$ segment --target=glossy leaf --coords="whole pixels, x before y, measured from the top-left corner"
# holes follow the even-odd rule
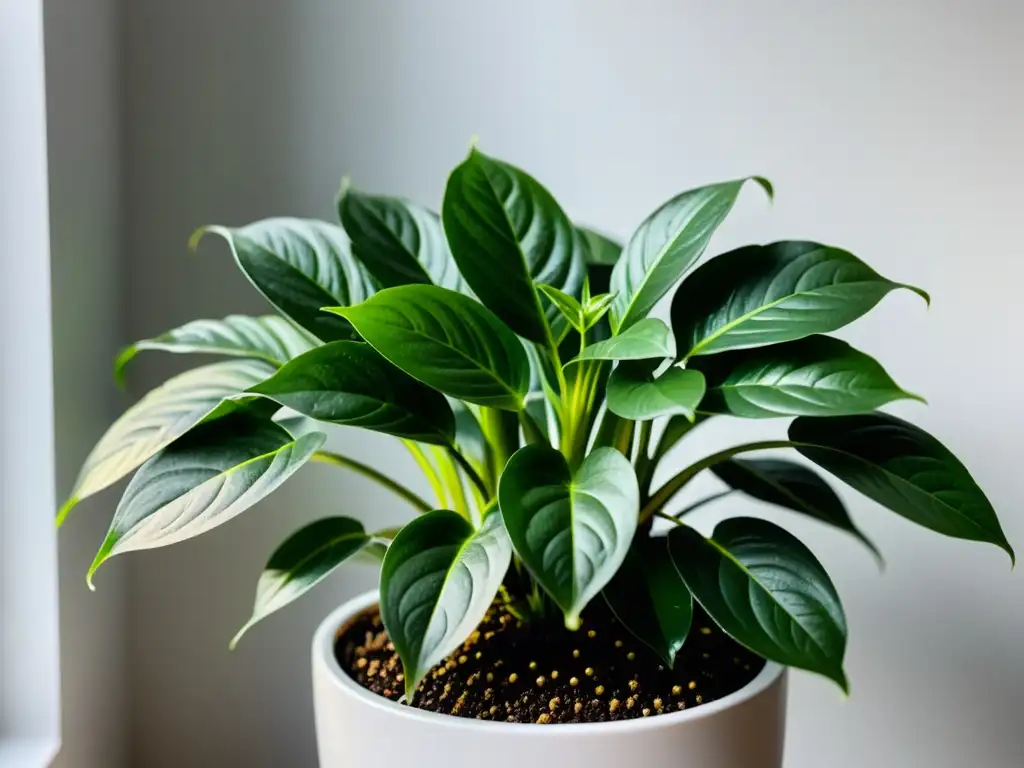
[[[675,353],[675,347],[670,329],[663,321],[655,318],[647,318],[614,337],[587,346],[582,354],[577,360],[586,359],[609,360],[637,360],[673,357]]]
[[[142,398],[111,425],[87,457],[77,477],[69,499],[58,514],[58,524],[62,523],[75,504],[113,484],[130,473],[214,411],[223,400],[236,395],[273,373],[274,368],[267,363],[253,360],[231,360],[200,367],[175,376]]]
[[[530,365],[521,342],[495,315],[470,297],[436,286],[416,285],[385,289],[358,306],[329,309],[347,318],[367,342],[396,366],[415,378],[447,395],[478,405],[509,410],[520,410],[529,387]]]
[[[650,420],[659,417],[680,414],[692,422],[705,390],[704,376],[698,371],[683,369],[674,365],[655,379],[649,365],[621,363],[612,373],[607,383],[607,408],[622,418],[639,421]]]
[[[289,362],[272,376],[249,391],[269,398],[304,415],[319,421],[364,428],[422,442],[451,446],[455,436],[455,420],[450,406],[443,395],[402,372],[366,343],[339,340],[314,349]]]
[[[258,581],[252,616],[230,642],[233,649],[243,635],[258,622],[302,596],[333,572],[337,567],[369,545],[372,541],[359,521],[345,517],[331,517],[315,521],[298,530],[288,538],[274,551]]]
[[[511,545],[499,515],[487,515],[478,531],[454,511],[436,510],[412,521],[399,532],[389,547],[382,566],[380,607],[382,619],[403,663],[406,696],[411,701],[418,683],[427,672],[462,643],[481,621],[496,595],[511,561]]]
[[[693,602],[691,594],[672,563],[664,537],[636,539],[622,566],[602,594],[617,619],[638,639],[656,652],[669,668],[673,668],[676,655],[683,645],[690,631],[693,613]]]
[[[701,406],[701,411],[753,418],[810,415],[816,416],[847,415],[870,412],[896,399],[921,399],[901,389],[877,361],[842,341],[825,336],[816,335],[799,340],[764,347],[693,358],[687,365],[703,372],[708,382],[708,392]]]
[[[712,466],[711,470],[716,476],[730,487],[765,502],[777,505],[809,516],[852,534],[869,547],[876,556],[880,558],[880,553],[873,543],[855,526],[841,500],[827,482],[809,468],[791,461],[776,459],[753,459],[749,460],[731,459]]]
[[[847,633],[845,614],[834,587],[825,570],[810,551],[791,534],[769,522],[751,518],[731,518],[719,524],[710,540],[685,524],[672,529],[668,534],[670,557],[696,600],[722,629],[741,644],[769,660],[825,675],[846,691],[847,682],[843,667]]]
[[[202,423],[171,443],[141,467],[129,484],[118,506],[107,535],[89,571],[90,586],[93,573],[109,557],[129,551],[165,546],[197,536],[230,520],[275,490],[312,457],[326,439],[324,433],[311,433],[296,439],[274,422],[240,411],[222,418]]]
[[[384,288],[414,283],[431,283],[454,290],[463,289],[463,283],[456,264],[450,253],[438,215],[413,203],[399,198],[367,195],[350,188],[344,188],[338,200],[339,217],[350,239],[353,254]]]
[[[574,297],[561,291],[554,287],[546,284],[538,284],[538,288],[555,306],[561,313],[571,327],[578,331],[583,330],[583,309],[579,301]]]
[[[686,271],[702,254],[714,233],[730,211],[746,179],[740,179],[686,191],[666,202],[647,218],[631,237],[611,276],[610,290],[618,295],[612,309],[612,327],[620,333],[646,317],[655,304],[671,290]],[[752,177],[771,196],[771,185],[764,178]]]
[[[953,537],[995,544],[1014,556],[993,508],[964,465],[936,439],[918,427],[889,414],[874,413],[866,415],[822,418],[800,417],[791,424],[789,434],[799,452],[855,489],[898,514],[931,530]]]
[[[373,283],[361,265],[351,256],[348,240],[341,227],[321,221],[290,218],[270,218],[238,228],[212,226],[201,229],[192,238],[193,249],[205,233],[218,234],[227,241],[240,268],[250,281],[280,312],[323,341],[353,338],[352,329],[344,319],[321,312],[323,306],[358,304],[373,292]]]
[[[864,315],[892,290],[906,287],[928,300],[924,291],[885,279],[850,252],[812,242],[785,241],[762,246],[746,246],[711,259],[684,281],[673,300],[672,321],[677,343],[685,358],[790,341],[835,330]]]
[[[636,477],[628,460],[614,448],[600,448],[590,453],[576,472],[572,473],[561,453],[547,446],[531,445],[518,450],[508,462],[499,482],[498,497],[501,513],[516,551],[532,575],[564,612],[566,626],[571,629],[579,627],[579,614],[612,578],[626,556],[637,524],[639,493]]]
[[[157,350],[175,353],[201,353],[260,359],[275,365],[280,365],[313,347],[315,342],[285,319],[274,315],[255,317],[239,315],[231,315],[219,320],[196,320],[150,339],[138,341],[122,350],[115,364],[115,377],[121,382],[125,366],[141,351]]]
[[[579,295],[584,273],[573,227],[550,193],[534,179],[519,169],[485,155],[474,149],[449,177],[442,207],[442,218],[451,251],[465,280],[483,303],[517,333],[530,341],[546,345],[550,336],[548,324],[557,321],[558,310],[538,294],[535,283],[547,283],[572,296]]]

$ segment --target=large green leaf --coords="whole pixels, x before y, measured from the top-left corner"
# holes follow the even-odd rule
[[[614,330],[621,332],[644,318],[661,298],[667,294],[686,271],[702,254],[714,233],[730,211],[746,179],[740,179],[686,191],[666,202],[647,218],[631,237],[611,276],[610,290],[617,294],[612,310],[612,322]],[[771,197],[772,191],[769,181],[758,177],[752,177]]]
[[[791,534],[767,521],[750,518],[731,518],[719,524],[710,540],[683,524],[669,531],[669,549],[673,562],[695,598],[716,623],[733,638],[759,655],[785,665],[809,670],[826,676],[846,690],[847,682],[843,667],[847,632],[844,611],[834,587],[825,570],[810,551]]]
[[[382,619],[403,663],[406,695],[410,703],[419,682],[428,671],[462,643],[481,621],[499,589],[511,561],[511,546],[500,515],[487,515],[478,531],[457,514],[446,510],[435,510],[412,521],[397,534],[384,557],[380,586],[380,605]]]
[[[516,452],[508,462],[499,482],[498,497],[502,515],[516,551],[530,572],[564,612],[566,626],[573,630],[579,626],[581,611],[613,577],[626,556],[636,528],[639,505],[638,484],[632,467],[627,459],[613,448],[600,448],[589,454],[576,472],[572,473],[561,453],[547,446],[529,445]]]
[[[799,417],[790,426],[789,435],[803,455],[865,495],[908,519],[934,531],[953,537],[995,544],[1014,556],[993,508],[964,465],[936,439],[918,427],[889,414],[874,413],[858,416],[828,417]]]
[[[214,411],[223,400],[236,395],[273,373],[274,368],[265,362],[253,360],[231,360],[197,368],[174,377],[150,392],[112,424],[87,457],[79,473],[69,498],[58,514],[58,524],[62,523],[71,510],[79,501],[106,488],[124,477]]]
[[[766,245],[747,246],[716,257],[700,267],[684,281],[673,300],[672,321],[677,343],[685,358],[800,339],[813,334],[830,332],[851,322],[869,311],[889,292],[898,288],[907,288],[927,299],[927,294],[919,289],[891,281],[881,276],[850,252],[812,242],[785,241]]]
[[[675,356],[675,347],[670,329],[661,319],[649,318],[637,323],[617,336],[586,346],[582,354],[576,360],[590,359],[607,360],[628,360],[661,359]]]
[[[121,381],[125,365],[141,351],[158,350],[175,353],[202,353],[259,359],[278,366],[315,346],[313,340],[286,320],[274,315],[255,317],[240,315],[230,315],[222,319],[206,319],[196,320],[155,337],[135,342],[120,353],[115,364],[115,377]]]
[[[450,396],[483,406],[514,410],[520,410],[529,385],[530,371],[529,362],[520,340],[491,312],[470,297],[435,286],[415,285],[388,288],[357,306],[333,308],[329,310],[348,318],[363,338],[396,366],[420,381]]]
[[[233,649],[245,633],[258,622],[302,596],[329,575],[340,565],[373,542],[359,521],[345,517],[329,517],[308,524],[291,535],[272,554],[258,580],[253,611],[250,618],[234,637],[230,644]]]
[[[358,304],[374,291],[370,277],[350,253],[348,240],[341,226],[313,220],[289,218],[270,218],[238,228],[212,226],[201,229],[192,238],[193,249],[205,233],[219,234],[227,241],[239,266],[250,281],[279,311],[323,341],[353,338],[352,329],[344,319],[321,312],[323,306]]]
[[[385,287],[415,283],[431,283],[455,290],[462,289],[463,282],[448,247],[438,215],[413,203],[399,198],[367,195],[347,187],[339,197],[338,206],[340,219],[350,239],[353,253],[372,275]]]
[[[645,421],[659,417],[681,414],[692,422],[705,391],[704,377],[699,371],[683,369],[674,365],[655,379],[649,364],[641,363],[621,363],[610,376],[607,386],[607,406],[610,411],[623,418],[638,421]]]
[[[364,428],[422,442],[451,446],[455,436],[455,420],[450,406],[443,395],[402,372],[366,343],[339,340],[311,350],[289,362],[273,375],[247,391],[265,396],[304,415],[320,421]]]
[[[751,418],[809,415],[817,416],[846,415],[870,412],[894,400],[919,397],[902,390],[877,361],[842,341],[825,336],[817,335],[786,343],[693,358],[687,366],[704,372],[709,391],[701,405],[701,411]]]
[[[824,479],[808,468],[791,461],[770,458],[748,460],[732,459],[714,465],[710,468],[716,476],[730,487],[760,500],[799,512],[853,534],[872,550],[875,555],[881,557],[875,546],[854,524],[841,500]]]
[[[442,207],[442,218],[451,251],[465,280],[484,304],[521,336],[537,343],[547,344],[550,334],[548,324],[560,318],[558,310],[538,294],[534,283],[547,283],[570,295],[578,296],[583,282],[584,268],[571,223],[548,191],[525,172],[474,150],[449,176]]]
[[[664,537],[636,539],[621,568],[602,593],[606,601],[616,617],[629,631],[658,654],[671,669],[674,665],[675,656],[683,645],[691,627],[693,611],[692,596],[672,563]]]
[[[244,411],[237,411],[222,418],[204,422],[174,441],[142,466],[129,484],[118,506],[107,535],[89,570],[90,586],[93,573],[108,557],[125,552],[164,546],[192,538],[226,522],[273,492],[307,461],[326,439],[323,433],[310,433],[296,439],[278,424]]]

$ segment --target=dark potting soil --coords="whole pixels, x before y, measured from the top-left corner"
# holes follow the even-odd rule
[[[729,638],[697,607],[690,635],[676,659],[674,669],[667,668],[652,651],[629,634],[608,611],[592,610],[579,631],[571,632],[551,622],[523,624],[497,606],[491,609],[479,627],[458,650],[427,674],[414,696],[414,707],[461,717],[522,723],[569,723],[613,721],[650,716],[692,708],[739,690],[759,673],[765,662]],[[375,608],[358,616],[340,634],[334,651],[343,669],[364,688],[397,702],[405,691],[401,663]]]

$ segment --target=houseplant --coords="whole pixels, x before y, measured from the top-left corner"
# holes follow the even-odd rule
[[[81,500],[134,471],[87,578],[110,556],[190,539],[242,513],[312,460],[354,470],[390,489],[422,514],[402,529],[369,529],[352,517],[326,517],[295,532],[269,558],[245,630],[306,592],[356,554],[381,563],[380,595],[360,598],[327,619],[314,642],[314,681],[321,757],[325,765],[392,764],[423,749],[423,739],[443,739],[446,765],[462,768],[486,750],[493,764],[619,764],[626,753],[641,762],[685,758],[703,766],[778,766],[786,666],[811,670],[847,689],[843,660],[847,627],[839,597],[816,556],[784,529],[760,519],[732,517],[706,536],[688,525],[684,517],[708,498],[678,508],[677,497],[702,470],[712,471],[727,487],[847,531],[871,548],[833,490],[806,462],[746,457],[757,450],[788,448],[903,517],[946,535],[995,544],[1014,556],[991,506],[960,461],[925,431],[876,409],[908,395],[874,359],[827,334],[862,316],[892,290],[924,291],[886,279],[845,250],[801,240],[744,247],[696,264],[745,185],[773,189],[759,176],[702,187],[673,197],[643,221],[624,248],[596,232],[574,226],[549,193],[528,174],[473,149],[448,179],[440,216],[404,200],[367,195],[343,185],[338,202],[340,224],[273,218],[239,228],[203,227],[192,240],[215,234],[227,242],[242,272],[280,314],[196,321],[129,347],[117,360],[117,375],[143,349],[211,353],[232,358],[184,372],[146,396],[113,425],[87,459],[59,521]],[[309,421],[382,431],[403,441],[438,497],[431,503],[379,470],[323,449],[324,431],[307,429]],[[720,417],[793,419],[786,439],[754,442],[713,453],[654,487],[655,469],[703,421]],[[649,312],[671,294],[671,327]]]

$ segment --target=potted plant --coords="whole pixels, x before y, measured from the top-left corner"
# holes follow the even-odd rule
[[[966,469],[939,441],[914,425],[876,409],[911,396],[870,356],[827,334],[855,320],[895,289],[923,290],[891,281],[845,250],[804,240],[746,246],[696,264],[747,182],[772,196],[771,184],[759,176],[700,187],[675,196],[644,220],[625,246],[572,223],[548,191],[528,174],[475,150],[449,176],[440,216],[405,200],[364,194],[343,184],[337,203],[341,225],[278,217],[237,228],[205,227],[191,241],[213,233],[226,241],[239,267],[279,314],[197,321],[128,347],[116,363],[117,374],[142,349],[215,354],[230,358],[177,375],[129,409],[106,433],[86,461],[59,521],[76,503],[134,471],[87,578],[111,555],[180,542],[222,524],[268,495],[310,460],[336,465],[378,481],[421,514],[401,529],[380,529],[347,516],[326,517],[297,530],[269,558],[243,631],[307,592],[342,563],[358,556],[381,567],[380,589],[342,606],[323,623],[312,645],[319,755],[324,766],[395,765],[435,748],[449,766],[568,765],[674,764],[724,768],[780,766],[787,666],[810,670],[848,688],[843,662],[847,630],[842,604],[826,571],[807,547],[778,525],[748,517],[728,518],[708,534],[689,526],[688,513],[726,493],[740,492],[846,531],[877,553],[812,463],[891,510],[940,534],[997,545],[1014,556],[991,506]],[[356,426],[393,435],[411,452],[437,497],[432,502],[358,459],[324,450],[325,432],[308,424]],[[786,439],[752,442],[707,455],[656,487],[654,473],[679,440],[699,440],[698,424],[724,417],[792,419]],[[723,493],[680,506],[676,499],[704,469],[724,483]],[[748,457],[748,453],[791,448],[808,461]],[[649,313],[671,295],[671,326]]]

